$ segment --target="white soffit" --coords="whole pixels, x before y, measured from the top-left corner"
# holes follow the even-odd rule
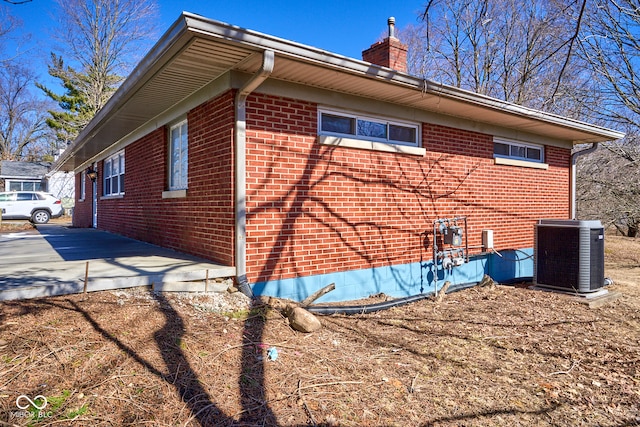
[[[204,18],[196,15],[184,13],[165,34],[56,164],[55,169],[74,170],[134,131],[232,69],[254,74],[261,65],[261,53],[266,49],[272,49],[276,55],[274,70],[270,78],[378,100],[482,123],[511,128],[576,143],[604,141],[623,137],[621,133],[585,123],[525,108],[451,87],[437,84],[368,63]]]

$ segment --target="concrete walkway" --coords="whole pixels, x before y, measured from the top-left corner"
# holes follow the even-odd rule
[[[95,229],[76,229],[54,224],[38,225],[38,231],[34,230],[0,234],[0,300],[22,299],[83,292],[88,262],[88,273],[87,292],[150,285],[160,291],[204,291],[206,286],[208,290],[217,290],[213,280],[205,282],[205,278],[234,277],[236,268],[216,264],[199,258]]]

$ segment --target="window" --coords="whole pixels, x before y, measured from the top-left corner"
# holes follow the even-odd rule
[[[188,179],[188,132],[187,121],[185,120],[170,128],[169,143],[169,190],[182,190],[187,189]]]
[[[27,201],[38,200],[38,199],[34,193],[17,193],[17,201]]]
[[[8,191],[44,191],[46,190],[43,186],[41,181],[18,181],[11,180],[9,183],[9,187]]]
[[[84,200],[86,195],[86,170],[81,171],[80,184],[80,191],[79,200]]]
[[[124,151],[107,158],[104,162],[103,181],[103,195],[108,196],[120,195],[124,194],[124,182],[125,166]]]
[[[543,163],[543,148],[542,146],[494,138],[494,157],[499,158],[507,158],[532,162]]]
[[[390,121],[382,118],[368,117],[347,113],[331,111],[319,111],[319,124],[320,134],[324,135],[345,136],[352,137],[358,139],[406,145],[419,146],[419,125],[415,124]]]

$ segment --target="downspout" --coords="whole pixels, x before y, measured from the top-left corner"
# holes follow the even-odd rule
[[[577,170],[576,166],[578,157],[594,152],[598,147],[598,142],[592,144],[590,148],[586,149],[576,152],[571,155],[571,215],[571,219],[576,219],[576,207],[577,203],[576,199],[577,179]]]
[[[274,51],[266,49],[263,53],[263,61],[261,69],[254,75],[241,87],[236,95],[235,104],[235,122],[234,137],[235,141],[234,158],[235,184],[234,188],[235,210],[235,252],[236,284],[242,293],[250,297],[254,296],[246,277],[246,103],[247,97],[271,75],[274,65]]]

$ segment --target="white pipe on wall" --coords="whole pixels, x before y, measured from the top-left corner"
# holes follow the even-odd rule
[[[576,166],[578,157],[594,152],[598,147],[598,143],[594,143],[590,148],[579,151],[572,154],[571,159],[571,193],[570,197],[571,209],[571,218],[576,220],[576,207],[577,203],[576,199],[577,179],[576,180],[577,170]]]
[[[234,187],[235,211],[235,253],[236,283],[241,291],[248,296],[252,296],[252,292],[248,284],[246,273],[246,100],[251,93],[271,75],[274,65],[275,55],[273,50],[264,50],[263,55],[263,61],[261,69],[246,82],[238,91],[235,101],[234,158],[235,158],[234,167],[235,183]]]

